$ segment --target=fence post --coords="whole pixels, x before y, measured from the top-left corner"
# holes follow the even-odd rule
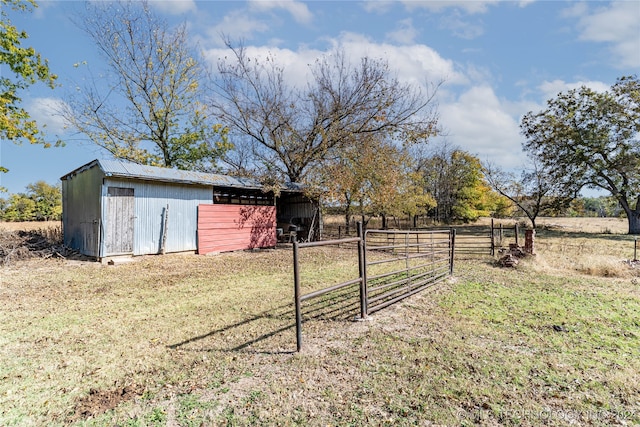
[[[359,264],[360,286],[360,318],[365,319],[368,313],[367,302],[367,290],[366,275],[365,252],[365,245],[363,229],[362,222],[357,222],[357,234],[360,240],[358,242],[358,258]]]
[[[450,231],[450,243],[451,247],[450,254],[450,275],[453,275],[454,267],[455,242],[456,232],[455,228],[451,228]]]
[[[519,247],[519,229],[517,221],[514,227],[515,233],[515,241],[516,247]]]
[[[299,270],[298,245],[299,245],[297,241],[293,241],[293,252],[294,274],[294,293],[295,305],[296,327],[296,332],[297,352],[300,352],[302,345],[302,317],[301,313],[300,276]]]
[[[494,220],[495,219],[491,218],[491,255],[494,256],[495,254],[495,247],[494,228]]]
[[[404,241],[405,253],[405,268],[407,276],[407,283],[410,290],[411,288],[410,264],[410,252],[409,233],[407,233],[406,232]]]
[[[535,254],[535,229],[530,229],[532,230],[527,229],[529,230],[525,230],[525,241],[524,252],[528,254],[533,255]]]

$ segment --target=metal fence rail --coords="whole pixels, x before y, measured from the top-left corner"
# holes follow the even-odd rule
[[[302,343],[302,302],[334,292],[359,283],[360,293],[360,315],[363,319],[366,315],[364,297],[366,292],[365,288],[364,269],[364,243],[361,237],[314,242],[303,243],[293,242],[293,248],[294,276],[294,293],[295,305],[296,329],[297,351],[301,351]],[[300,287],[300,273],[299,250],[305,248],[334,245],[357,243],[358,255],[359,277],[304,295],[301,294]],[[360,224],[358,227],[358,236],[362,236],[362,228]]]
[[[360,222],[357,227],[358,237],[307,243],[293,242],[294,281],[297,351],[302,349],[302,303],[355,285],[359,285],[360,318],[365,318],[369,314],[386,307],[438,283],[453,273],[456,236],[455,230],[404,231],[376,230],[367,230],[364,234]],[[299,251],[305,248],[331,245],[344,247],[355,243],[358,251],[358,277],[303,295],[301,293]]]
[[[497,250],[503,247],[510,239],[515,239],[515,244],[519,245],[519,228],[517,223],[512,226],[505,226],[501,223],[496,226],[492,218],[490,227],[482,226],[473,226],[461,227],[457,229],[456,240],[456,255],[463,256],[484,256],[489,255],[494,256]]]
[[[441,281],[453,272],[453,253],[455,230],[407,231],[383,230],[366,230],[365,235],[365,262],[366,282],[365,291],[366,313],[370,314],[397,302]]]
[[[456,255],[492,255],[494,248],[490,232],[483,233],[482,235],[467,233],[458,231],[456,235]]]

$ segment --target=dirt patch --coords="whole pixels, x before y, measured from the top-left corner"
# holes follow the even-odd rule
[[[74,409],[74,413],[68,421],[75,422],[88,419],[104,413],[109,410],[113,409],[123,402],[133,399],[143,394],[144,390],[143,386],[131,385],[129,386],[119,387],[113,390],[102,390],[90,389],[89,394],[79,399]]]
[[[55,227],[32,230],[0,230],[0,265],[8,265],[14,262],[34,258],[65,258],[79,255],[78,252],[63,245],[62,232],[61,227]]]

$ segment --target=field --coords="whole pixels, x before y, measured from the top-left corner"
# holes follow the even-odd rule
[[[132,262],[110,266],[71,258],[25,259],[0,268],[0,425],[173,426],[228,425],[440,425],[599,426],[640,424],[640,266],[633,262],[634,238],[623,234],[627,222],[607,219],[564,220],[544,219],[536,237],[537,256],[523,259],[516,268],[499,268],[491,256],[457,258],[455,274],[450,280],[358,322],[354,318],[356,300],[345,293],[337,300],[304,307],[304,351],[295,353],[291,247],[213,256],[175,255],[141,257]],[[344,248],[304,250],[301,261],[305,292],[332,284],[353,272],[354,253]]]

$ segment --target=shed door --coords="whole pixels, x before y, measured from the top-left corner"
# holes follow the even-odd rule
[[[134,207],[134,188],[108,187],[107,192],[106,214],[105,221],[105,256],[123,254],[129,254],[133,252]]]

